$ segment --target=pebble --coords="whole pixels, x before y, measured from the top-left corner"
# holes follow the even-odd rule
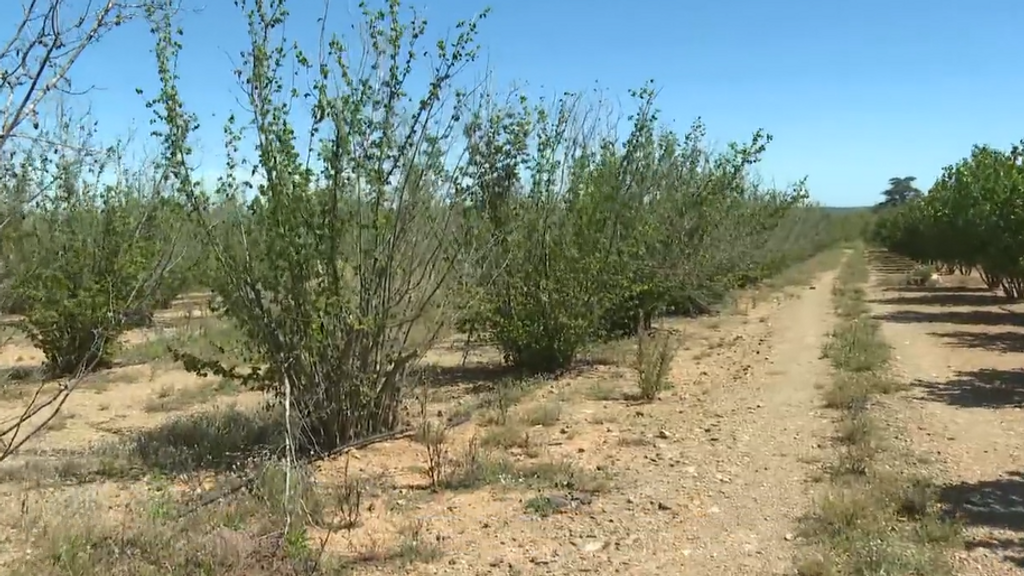
[[[592,540],[594,541],[582,542],[578,543],[577,546],[581,551],[590,553],[599,551],[607,547],[608,543],[602,540]]]

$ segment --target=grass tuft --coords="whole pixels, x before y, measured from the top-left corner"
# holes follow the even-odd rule
[[[941,513],[932,482],[906,464],[914,459],[899,456],[887,440],[898,432],[877,415],[877,397],[899,391],[901,387],[886,373],[891,351],[880,335],[879,325],[870,316],[863,287],[870,274],[863,247],[856,247],[841,267],[832,295],[839,321],[823,348],[823,357],[828,358],[834,369],[832,383],[824,392],[824,404],[839,413],[835,437],[835,456],[827,466],[830,480],[812,513],[803,519],[801,530],[810,547],[795,569],[800,576],[845,576],[880,574],[899,576],[951,574],[947,551],[959,541],[960,527]]]

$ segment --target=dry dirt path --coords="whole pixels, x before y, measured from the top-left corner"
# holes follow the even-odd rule
[[[329,552],[361,560],[353,571],[366,575],[471,576],[610,574],[637,576],[720,576],[790,574],[799,543],[795,536],[798,518],[811,509],[814,488],[809,484],[834,426],[822,407],[818,385],[828,381],[831,367],[821,356],[822,344],[835,323],[830,296],[836,270],[770,298],[761,293],[756,306],[739,305],[740,313],[678,321],[669,326],[682,332],[683,348],[671,367],[672,388],[651,404],[634,404],[620,394],[598,398],[592,392],[608,385],[619,391],[635,388],[635,373],[625,365],[597,366],[543,385],[514,410],[520,420],[533,409],[553,405],[559,408],[550,424],[530,424],[528,446],[505,446],[505,455],[518,464],[569,463],[582,481],[598,470],[611,476],[609,486],[564,512],[545,517],[527,511],[528,499],[564,486],[537,488],[495,485],[439,492],[425,491],[424,449],[410,439],[378,444],[325,463],[317,473],[324,485],[337,486],[349,468],[374,488],[366,493],[358,528],[332,537]],[[65,523],[89,521],[94,510],[125,510],[128,500],[144,511],[152,510],[151,490],[146,484],[121,485],[109,482],[83,485],[37,497],[67,516]],[[501,428],[470,423],[453,431],[449,440],[453,455],[459,455],[470,439]],[[144,386],[140,383],[112,383],[108,391],[81,393],[82,410],[126,393],[120,386]],[[10,539],[21,529],[23,498],[8,497]],[[84,411],[75,414],[53,440],[61,444],[89,421]],[[137,529],[154,538],[162,536],[147,514]],[[409,557],[411,564],[381,560],[394,550]],[[0,511],[0,548],[5,548],[3,516]],[[22,486],[10,484],[10,494],[21,494]],[[139,414],[156,421],[163,415]]]
[[[636,470],[637,501],[656,501],[680,518],[676,526],[665,526],[661,517],[645,514],[629,520],[640,543],[645,542],[647,560],[627,573],[650,574],[720,575],[790,573],[797,545],[793,534],[799,517],[811,508],[812,490],[808,485],[815,459],[832,428],[822,409],[817,385],[829,379],[829,365],[820,357],[823,341],[836,322],[832,313],[831,292],[835,271],[817,276],[812,285],[799,288],[776,304],[754,309],[742,322],[729,328],[737,343],[702,370],[708,384],[691,432],[683,435],[673,446],[681,463],[677,470],[656,474],[649,470]]]
[[[932,288],[893,287],[895,277],[876,263],[870,295],[876,318],[882,321],[883,335],[893,348],[897,372],[912,386],[897,402],[907,417],[907,434],[915,449],[939,462],[943,483],[940,498],[950,509],[959,513],[967,528],[967,550],[955,555],[956,574],[968,576],[995,576],[1024,573],[1024,477],[1021,462],[1024,446],[1024,309],[1021,305],[1008,306],[1003,298],[985,289],[978,278],[950,277],[943,286]]]

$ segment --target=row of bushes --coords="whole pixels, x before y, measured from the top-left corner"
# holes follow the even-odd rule
[[[1001,287],[1007,297],[1018,298],[1024,296],[1024,208],[1021,202],[1024,189],[1024,167],[1021,162],[1024,149],[1019,145],[1003,150],[981,145],[973,147],[969,156],[943,169],[941,176],[926,195],[882,212],[874,226],[873,239],[890,250],[918,261],[968,273],[977,269],[990,288]]]
[[[331,66],[321,67],[271,41],[287,19],[283,7],[249,12],[252,48],[239,69],[253,113],[245,128],[257,135],[254,150],[247,151],[241,123],[233,115],[225,127],[227,160],[223,176],[212,190],[192,174],[188,141],[197,124],[177,90],[176,57],[182,43],[168,13],[151,12],[162,91],[151,102],[161,128],[162,160],[136,171],[103,167],[84,157],[51,159],[25,150],[3,187],[11,220],[3,230],[5,283],[32,339],[42,347],[54,376],[104,363],[133,312],[155,310],[184,289],[202,285],[216,293],[219,313],[238,328],[247,344],[248,371],[180,353],[178,357],[191,371],[218,373],[292,399],[311,440],[324,450],[395,426],[407,370],[443,332],[458,328],[478,335],[499,347],[508,363],[531,373],[568,367],[585,345],[633,333],[660,313],[704,313],[734,287],[749,285],[862,231],[864,218],[830,213],[810,204],[802,183],[782,190],[760,184],[753,172],[771,138],[759,131],[747,142],[714,152],[705,142],[704,126],[698,122],[682,137],[661,126],[650,86],[637,90],[629,134],[623,141],[600,123],[597,105],[576,94],[550,101],[473,96],[455,85],[456,72],[476,58],[476,19],[460,23],[454,40],[437,43],[421,98],[409,100],[418,52],[407,47],[421,39],[425,25],[392,1],[384,11],[364,10],[365,36],[379,66],[348,68],[345,44],[337,39],[322,47]],[[309,117],[298,120],[283,78],[296,67],[307,72]]]

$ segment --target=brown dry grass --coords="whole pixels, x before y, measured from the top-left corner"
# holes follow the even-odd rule
[[[939,485],[933,493],[963,526],[963,548],[952,553],[952,573],[962,576],[999,576],[1021,573],[1024,550],[1024,513],[1020,506],[1022,491],[1020,455],[1024,450],[1021,384],[1024,334],[1024,303],[1007,299],[1000,291],[988,289],[977,273],[942,275],[940,286],[907,286],[904,275],[915,264],[883,252],[874,261],[873,287],[868,291],[874,313],[882,322],[883,334],[892,345],[898,376],[909,390],[893,399],[906,431],[906,443],[935,470]]]
[[[845,262],[833,290],[833,300],[839,321],[822,351],[834,368],[833,380],[823,393],[824,405],[837,411],[832,460],[825,467],[828,481],[820,491],[817,507],[803,519],[802,532],[812,546],[798,564],[797,573],[803,576],[837,576],[873,574],[902,575],[950,575],[949,552],[960,543],[960,527],[944,515],[938,496],[938,487],[902,437],[904,433],[896,423],[897,413],[879,397],[904,389],[890,374],[890,346],[881,338],[879,322],[871,317],[864,288],[870,271],[863,250],[856,250]]]
[[[18,456],[0,465],[0,535],[4,544],[0,566],[11,575],[280,574],[515,573],[543,569],[560,558],[564,569],[596,562],[565,557],[566,542],[580,555],[593,557],[637,540],[629,518],[638,513],[632,490],[651,470],[638,462],[664,463],[687,407],[699,404],[719,375],[733,374],[738,362],[729,349],[743,339],[732,336],[750,314],[777,292],[761,289],[736,296],[735,315],[675,321],[665,334],[679,345],[659,398],[651,404],[637,403],[636,342],[609,343],[590,350],[573,373],[557,379],[511,380],[501,372],[495,350],[461,345],[457,337],[442,343],[423,361],[423,397],[410,399],[407,422],[419,431],[414,435],[365,447],[288,474],[270,458],[246,459],[245,454],[277,455],[283,446],[277,414],[263,408],[263,397],[213,378],[200,379],[172,365],[164,353],[169,343],[203,352],[233,341],[232,329],[198,313],[195,300],[158,315],[158,327],[129,334],[119,367],[88,378],[58,418]],[[2,390],[0,417],[11,417],[34,382],[31,368],[41,356],[15,337],[0,352],[0,367],[24,372]],[[808,277],[838,261],[831,252],[774,284],[773,290],[808,282]],[[602,526],[616,525],[622,541],[596,537]],[[660,501],[645,515],[671,509]]]

